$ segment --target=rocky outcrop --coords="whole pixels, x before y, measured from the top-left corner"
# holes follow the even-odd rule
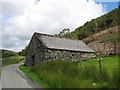
[[[112,55],[119,54],[120,56],[120,50],[119,52],[120,48],[120,43],[115,44],[111,43],[100,43],[99,41],[95,41],[90,43],[87,45],[93,49],[93,50],[97,52],[98,55]]]
[[[120,28],[120,26],[114,26],[116,27],[109,28],[105,30],[91,36],[87,38],[83,39],[83,43],[84,42],[95,51],[96,51],[98,55],[116,55],[114,54],[119,55],[120,55],[120,42],[113,42],[115,41],[111,42],[101,42],[102,38],[103,39],[109,38],[114,34],[118,36],[115,36],[119,38]]]

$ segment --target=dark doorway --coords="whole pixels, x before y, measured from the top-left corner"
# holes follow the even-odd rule
[[[32,66],[36,65],[35,64],[35,56],[33,54],[32,59]]]

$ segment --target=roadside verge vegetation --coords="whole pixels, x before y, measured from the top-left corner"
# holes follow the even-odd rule
[[[111,57],[101,57],[103,58],[102,65],[102,72],[100,72],[99,67],[98,60],[97,62],[97,57],[92,59],[88,59],[88,60],[81,62],[83,63],[76,61],[72,61],[72,62],[68,60],[56,60],[51,62],[47,62],[33,67],[27,67],[23,65],[22,64],[19,68],[24,72],[31,78],[34,80],[38,81],[42,87],[43,86],[45,88],[115,88],[120,87],[120,80],[117,79],[120,79],[120,73],[118,73],[118,58],[117,56],[113,56]]]
[[[17,56],[12,56],[4,58],[2,58],[2,66],[6,66],[11,64],[15,64],[20,62],[22,60],[23,56],[15,55]]]
[[[24,59],[24,56],[19,54],[21,52],[17,52],[8,50],[0,49],[0,59],[1,65],[2,67],[12,64],[16,64],[20,62],[20,61]],[[23,53],[22,50],[21,53]]]

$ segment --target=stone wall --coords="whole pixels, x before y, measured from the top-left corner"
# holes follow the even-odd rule
[[[74,51],[69,51],[59,50],[47,49],[45,52],[45,58],[44,59],[45,61],[50,60],[62,59],[63,60],[73,60],[80,61],[84,59],[95,57],[96,55],[92,53],[76,52]]]
[[[26,55],[26,59],[25,64],[28,66],[39,64],[43,62],[44,58],[45,47],[39,39],[35,36],[33,36],[27,49]]]

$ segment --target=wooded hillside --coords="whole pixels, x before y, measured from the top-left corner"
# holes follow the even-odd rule
[[[75,31],[71,32],[70,34],[76,39],[80,39],[81,40],[82,39],[90,36],[106,29],[112,27],[119,25],[120,25],[120,8],[118,8],[114,10],[100,17],[99,17],[96,19],[91,20],[90,22],[86,22],[83,26],[76,28]]]
[[[120,25],[120,8],[115,8],[117,9],[113,10],[110,12],[102,16],[95,19],[93,19],[90,21],[85,23],[84,25],[77,28],[72,32],[68,32],[70,31],[69,28],[65,29],[62,30],[64,31],[62,31],[58,34],[54,36],[56,36],[66,38],[78,39],[81,40],[95,34],[108,28],[113,27],[119,25]],[[67,33],[65,32],[66,30],[67,32]]]
[[[119,46],[120,42],[120,38],[118,34],[119,32],[120,34],[120,25],[118,26],[112,27],[98,33],[86,38],[82,40],[84,42],[95,51],[100,55],[116,55],[120,54],[119,48],[120,50],[120,44]]]
[[[70,32],[69,28],[65,29],[63,29],[59,34],[53,35],[55,36],[63,38],[67,38],[76,39],[82,40],[84,42],[95,51],[98,53],[96,54],[107,55],[115,55],[120,54],[119,50],[118,49],[120,48],[119,45],[120,41],[120,37],[119,37],[118,33],[120,33],[120,8],[115,8],[117,9],[113,10],[110,12],[102,16],[85,23],[84,25],[79,27],[74,30],[76,31]]]

